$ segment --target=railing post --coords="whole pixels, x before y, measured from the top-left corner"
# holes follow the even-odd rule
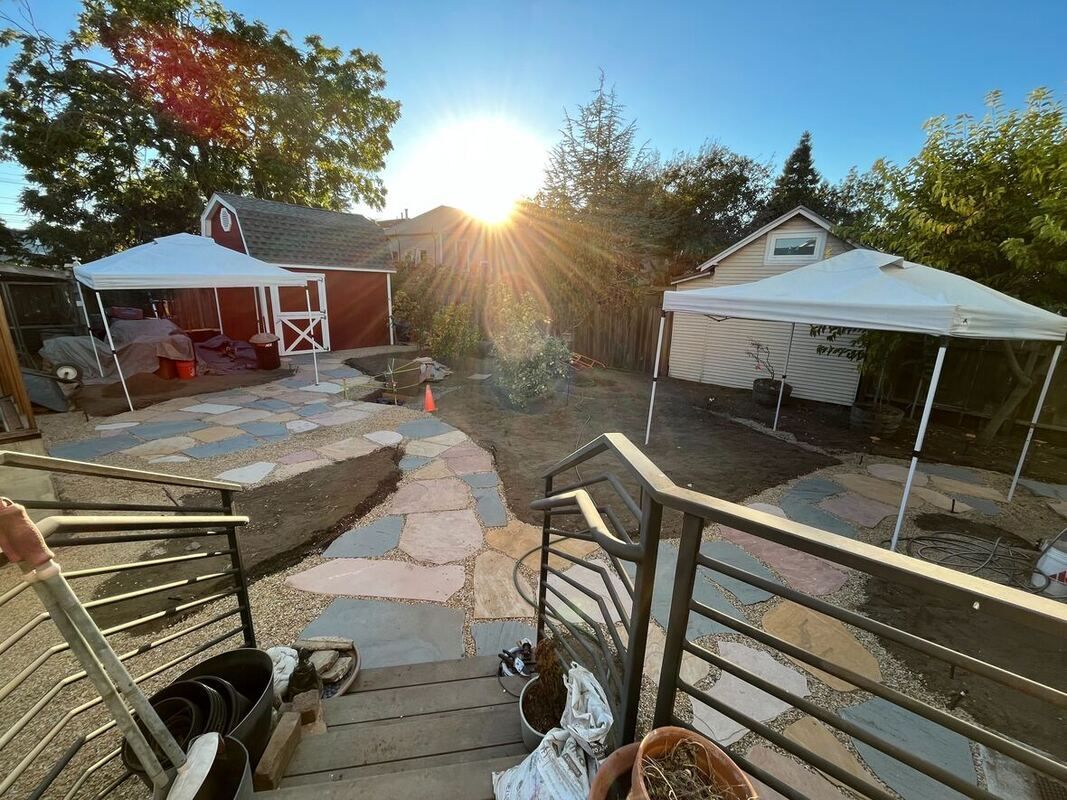
[[[538,588],[538,598],[536,612],[536,639],[539,643],[544,637],[544,623],[546,591],[546,586],[548,574],[549,555],[548,551],[551,523],[551,512],[547,508],[543,514],[542,537],[540,556]],[[551,496],[553,483],[553,479],[550,475],[546,480],[544,497]]]
[[[648,630],[650,620],[662,517],[662,505],[653,499],[650,493],[644,493],[641,505],[641,521],[639,533],[642,552],[641,560],[637,565],[623,679],[623,696],[621,700],[622,718],[619,743],[629,743],[635,738]]]
[[[231,525],[226,528],[228,547],[231,551],[231,563],[236,572],[235,576],[238,602],[240,607],[240,616],[244,633],[244,639],[245,647],[252,648],[257,647],[250,601],[247,589],[247,579],[241,555],[236,526]],[[234,515],[234,492],[230,490],[221,490],[222,502],[227,515]]]
[[[697,569],[697,555],[700,548],[704,523],[702,518],[687,513],[684,516],[668,624],[665,640],[653,725],[659,727],[671,724],[676,693],[689,617],[690,603],[693,593]]]

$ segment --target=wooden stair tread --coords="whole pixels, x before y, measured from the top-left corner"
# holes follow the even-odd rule
[[[450,681],[445,685],[438,683],[363,691],[327,700],[323,705],[326,723],[330,727],[348,725],[489,706],[514,704],[518,699],[504,691],[497,676]],[[507,687],[517,693],[521,685]]]
[[[491,676],[496,675],[500,660],[495,656],[481,656],[479,657],[366,669],[361,672],[354,685],[349,690],[349,695],[366,691],[413,686]]]

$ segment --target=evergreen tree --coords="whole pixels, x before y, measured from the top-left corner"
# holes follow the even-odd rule
[[[753,227],[760,227],[800,205],[804,206],[834,221],[836,209],[832,189],[815,167],[812,152],[812,138],[809,131],[804,131],[797,145],[785,162],[782,172],[776,181],[767,204],[753,221]]]

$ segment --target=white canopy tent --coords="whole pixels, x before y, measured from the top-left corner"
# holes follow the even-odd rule
[[[949,337],[1057,342],[1055,351],[1039,396],[1007,499],[1012,499],[1067,333],[1067,318],[1025,303],[962,276],[907,261],[897,256],[864,249],[854,249],[813,264],[747,284],[664,293],[645,440],[649,443],[665,321],[667,313],[694,313],[715,319],[732,318],[789,322],[813,325],[906,332],[933,335],[941,339],[920,422],[891,545],[896,547],[943,365]],[[774,423],[777,427],[790,353],[787,349]]]
[[[73,271],[77,281],[87,327],[90,321],[82,287],[93,289],[103,321],[108,342],[129,407],[134,408],[119,360],[100,293],[105,290],[188,289],[210,288],[214,290],[217,312],[221,329],[221,311],[218,294],[218,288],[252,288],[261,330],[265,329],[257,288],[268,286],[304,287],[310,321],[308,335],[311,341],[316,385],[319,381],[317,362],[317,343],[312,333],[318,320],[312,317],[310,297],[306,277],[272,265],[218,244],[209,238],[185,233],[180,233],[163,237],[95,261],[76,265]],[[103,374],[97,353],[97,366]]]

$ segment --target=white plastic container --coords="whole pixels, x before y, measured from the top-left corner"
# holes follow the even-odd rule
[[[1046,549],[1036,563],[1035,572],[1031,579],[1031,585],[1035,588],[1040,588],[1049,579],[1048,586],[1040,593],[1048,596],[1058,598],[1067,598],[1067,541],[1060,540]]]

